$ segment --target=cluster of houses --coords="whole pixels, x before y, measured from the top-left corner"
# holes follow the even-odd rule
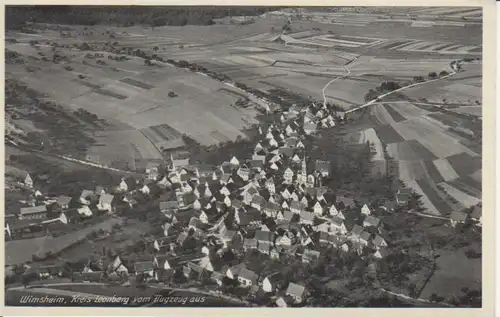
[[[108,264],[102,258],[91,262],[72,276],[77,281],[101,281],[106,278],[132,274],[148,280],[161,281],[180,273],[190,280],[211,281],[221,286],[229,279],[254,294],[258,291],[278,294],[276,304],[283,307],[303,302],[307,297],[307,288],[303,281],[290,282],[278,271],[263,277],[247,268],[244,262],[231,266],[224,262],[224,254],[229,253],[240,255],[252,250],[277,260],[286,255],[297,257],[305,264],[314,264],[321,260],[324,247],[332,247],[344,252],[355,252],[362,257],[383,258],[390,254],[390,243],[385,235],[384,226],[377,214],[408,203],[410,192],[403,188],[398,191],[394,200],[382,206],[374,206],[356,201],[351,197],[336,195],[323,185],[324,180],[333,176],[331,162],[316,159],[312,170],[308,169],[304,136],[316,133],[319,128],[335,127],[335,118],[339,116],[327,107],[312,105],[301,111],[292,108],[283,114],[278,122],[259,128],[259,136],[251,158],[244,159],[234,156],[228,161],[216,166],[205,165],[189,166],[188,162],[171,159],[166,170],[158,163],[148,163],[144,179],[124,178],[110,190],[99,186],[93,190],[83,190],[79,198],[61,196],[42,205],[23,207],[17,216],[6,220],[6,238],[15,238],[16,234],[35,223],[72,222],[76,219],[91,217],[96,213],[113,213],[118,202],[134,209],[138,205],[132,194],[139,192],[145,195],[163,191],[175,193],[171,199],[159,202],[158,213],[164,221],[162,227],[163,235],[150,240],[153,255],[133,259],[118,255]],[[58,216],[48,217],[47,205],[57,205]],[[48,267],[44,277],[51,272],[55,269]]]

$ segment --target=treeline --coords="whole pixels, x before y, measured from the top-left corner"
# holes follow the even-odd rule
[[[209,25],[214,24],[214,19],[230,16],[257,16],[269,11],[278,10],[282,7],[255,7],[235,6],[231,7],[205,6],[67,6],[63,5],[55,6],[6,6],[6,29],[21,29],[27,22],[78,25],[92,25],[101,24],[123,26],[143,25],[154,26],[170,25],[174,26],[195,25]]]

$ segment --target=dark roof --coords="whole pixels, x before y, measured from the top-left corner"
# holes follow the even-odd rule
[[[450,219],[457,222],[464,222],[467,218],[468,215],[466,213],[459,211],[452,211],[451,216],[450,214]]]
[[[372,216],[370,215],[369,215],[365,217],[364,222],[368,223],[371,226],[377,227],[379,225],[380,221],[380,219]]]
[[[135,272],[140,272],[149,271],[154,269],[154,266],[152,261],[145,261],[141,262],[138,262],[134,263],[134,266]]]
[[[364,229],[360,226],[358,225],[354,225],[351,231],[352,234],[354,235],[358,235],[358,236],[362,233]]]
[[[286,291],[286,294],[293,295],[291,296],[301,297],[304,295],[305,291],[305,287],[301,285],[294,283],[290,282]]]
[[[474,206],[472,211],[470,215],[472,218],[476,219],[480,219],[482,216],[482,207],[480,206]]]
[[[260,195],[257,195],[253,196],[252,200],[252,204],[256,204],[262,207],[266,204],[266,200],[261,196]]]
[[[329,172],[331,167],[331,162],[327,161],[316,160],[316,162],[315,166],[316,170],[320,171],[324,171]]]
[[[372,240],[373,244],[380,247],[384,242],[385,241],[380,235],[376,235],[374,239]]]
[[[257,230],[255,233],[255,239],[260,242],[273,242],[274,238],[274,233],[269,231],[267,231]]]
[[[360,235],[360,239],[367,241],[369,241],[369,240],[371,236],[369,232],[365,231],[363,231]]]
[[[256,284],[258,277],[258,275],[254,272],[244,267],[243,266],[239,272],[238,276],[245,279],[252,281],[252,284]]]

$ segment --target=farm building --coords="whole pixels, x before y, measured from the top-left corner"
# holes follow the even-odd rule
[[[14,178],[19,182],[29,188],[33,188],[33,180],[29,173],[15,167],[6,165],[5,168],[5,174],[6,176],[10,176]]]
[[[465,223],[468,217],[468,214],[465,213],[460,211],[452,211],[451,215],[450,216],[450,222],[452,227],[454,227],[458,224],[461,223]]]
[[[295,303],[301,303],[305,298],[306,295],[307,297],[305,286],[290,282],[286,291],[286,295],[291,297],[293,298]]]

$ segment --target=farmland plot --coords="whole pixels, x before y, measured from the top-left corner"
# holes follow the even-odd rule
[[[466,207],[477,205],[480,201],[481,203],[481,199],[471,196],[464,192],[463,192],[447,183],[438,184],[443,188],[446,193],[458,201],[463,205]]]
[[[459,177],[459,175],[457,174],[453,168],[446,159],[442,158],[443,159],[438,159],[433,161],[433,163],[440,174],[444,180],[445,181],[450,181],[455,179]]]
[[[441,128],[424,119],[416,118],[402,122],[393,125],[396,131],[406,140],[419,140],[423,147],[428,149],[437,157],[443,157],[464,152],[470,152],[466,147],[461,144],[454,138],[442,132]]]

